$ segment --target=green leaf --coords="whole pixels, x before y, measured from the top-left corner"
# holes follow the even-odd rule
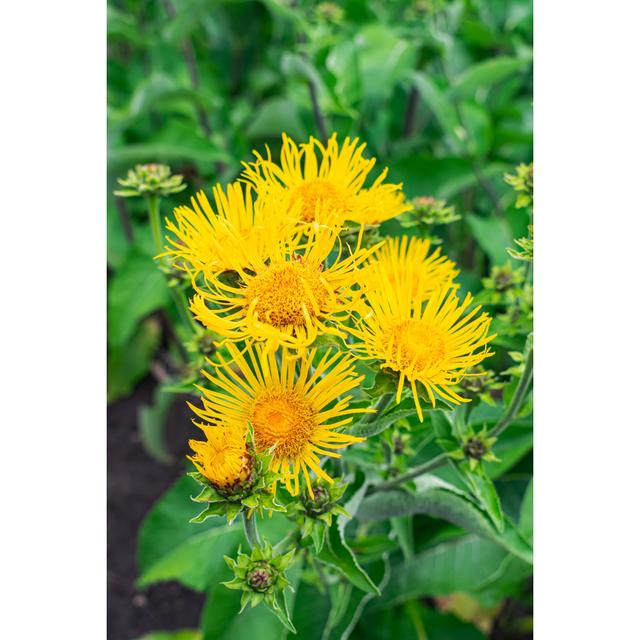
[[[172,463],[173,456],[169,450],[165,438],[165,428],[167,415],[175,399],[173,395],[165,392],[161,386],[155,390],[152,406],[141,406],[138,411],[138,428],[141,441],[147,453],[156,460],[164,464]]]
[[[119,270],[109,283],[108,290],[108,327],[109,345],[116,347],[124,345],[133,334],[140,320],[154,311],[165,306],[169,300],[169,291],[164,277],[158,268],[154,261],[134,248],[129,254]]]
[[[248,606],[242,614],[238,615],[240,608],[240,593],[236,590],[230,590],[221,584],[214,582],[209,589],[203,611],[201,625],[203,632],[203,640],[241,640],[245,638],[260,638],[260,640],[281,640],[284,636],[282,625],[279,621],[269,610],[266,605],[261,605],[254,608]]]
[[[107,398],[109,403],[129,394],[137,382],[149,372],[149,364],[160,343],[161,337],[161,331],[159,323],[154,318],[149,318],[142,323],[126,345],[116,348],[110,347],[108,351],[107,368],[108,389]]]
[[[485,60],[465,69],[453,82],[448,94],[453,100],[468,97],[473,97],[478,89],[487,89],[514,74],[527,68],[531,63],[531,57],[513,58],[503,56]]]
[[[276,97],[262,102],[251,122],[246,133],[249,139],[280,138],[283,130],[283,123],[287,123],[286,128],[287,134],[298,141],[305,136],[305,129],[296,106],[292,101],[285,98]]]
[[[295,602],[292,615],[293,619],[293,623],[297,631],[297,637],[304,640],[323,640],[324,629],[329,617],[331,607],[331,603],[327,594],[320,593],[316,587],[305,582],[301,581],[298,586],[296,593]],[[286,637],[293,638],[292,633]]]
[[[229,526],[222,517],[212,517],[200,524],[188,522],[202,510],[202,505],[190,500],[196,486],[191,477],[185,475],[176,482],[156,503],[146,517],[140,530],[138,542],[138,562],[141,575],[137,584],[144,586],[162,581],[177,580],[186,586],[198,591],[204,591],[212,582],[225,580],[230,578],[223,556],[234,556],[239,544],[245,540],[240,522]],[[265,517],[259,521],[261,537],[272,542],[279,540],[286,534],[292,525],[287,519]]]
[[[359,589],[366,592],[378,594],[378,588],[358,562],[353,552],[349,547],[346,542],[343,535],[339,530],[336,522],[334,522],[328,531],[323,549],[318,555],[318,559],[334,567],[339,571]]]
[[[410,515],[407,516],[395,517],[391,517],[391,527],[396,536],[405,559],[410,559],[414,553],[413,528],[413,517]]]
[[[476,184],[477,178],[469,161],[459,157],[450,157],[436,158],[426,155],[405,156],[397,161],[392,165],[391,170],[394,181],[403,182],[405,192],[410,197],[426,195],[448,200],[456,196],[459,192]],[[511,165],[500,162],[491,162],[482,166],[483,174],[487,179],[503,175],[505,171],[511,170]]]
[[[351,435],[361,437],[370,437],[381,433],[393,425],[398,421],[405,418],[416,415],[415,409],[392,411],[381,417],[375,418],[372,422],[364,423],[360,422],[353,426],[345,428],[345,432]]]
[[[487,255],[493,265],[500,266],[511,260],[506,252],[506,248],[511,245],[512,241],[511,231],[507,222],[503,219],[493,217],[487,218],[483,218],[473,214],[467,214],[466,220],[474,237],[480,246]]]
[[[518,568],[520,580],[531,573],[531,566],[508,553],[498,545],[473,535],[469,535],[455,540],[441,543],[418,554],[411,560],[395,566],[388,587],[383,591],[381,599],[374,602],[376,608],[427,596],[441,596],[459,592],[473,593],[487,590],[501,579],[505,566],[513,562],[513,566]]]
[[[529,484],[520,508],[519,529],[523,536],[532,543],[533,537],[533,480],[531,480]]]
[[[323,640],[347,640],[353,636],[354,630],[361,619],[368,604],[377,600],[374,593],[364,593],[359,590],[353,589],[350,584],[348,589],[343,592],[336,593],[334,599],[334,608],[324,630]],[[371,567],[372,576],[381,592],[387,586],[391,572],[391,566],[386,556],[383,561],[379,561]]]
[[[474,471],[467,469],[461,470],[466,483],[469,488],[482,507],[491,519],[498,532],[502,533],[504,531],[505,521],[504,515],[498,494],[493,483],[484,473],[481,467],[477,467]]]
[[[424,73],[420,72],[416,72],[411,75],[412,80],[420,95],[426,104],[428,108],[432,110],[442,129],[447,137],[454,152],[461,154],[466,136],[466,132],[463,128],[454,104],[444,91],[440,89],[432,79]]]
[[[473,502],[464,496],[462,492],[432,476],[425,478],[432,485],[414,494],[407,491],[399,490],[384,491],[376,493],[364,499],[357,513],[357,518],[362,521],[377,521],[392,517],[415,514],[425,514],[446,520],[470,532],[475,533],[496,543],[530,563],[532,559],[532,551],[530,546],[519,534],[509,521],[505,521],[505,533],[499,533],[484,512]]]

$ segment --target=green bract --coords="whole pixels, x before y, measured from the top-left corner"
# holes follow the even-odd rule
[[[301,530],[302,539],[311,536],[317,553],[321,551],[325,541],[327,530],[331,525],[334,516],[343,515],[350,518],[349,513],[341,506],[337,502],[343,495],[348,485],[337,482],[330,484],[322,480],[316,480],[312,485],[313,499],[305,489],[296,499],[287,505],[288,515],[297,522]]]
[[[169,166],[161,164],[149,163],[151,164],[136,165],[134,169],[129,170],[126,178],[118,178],[118,183],[125,188],[114,191],[114,194],[121,197],[134,197],[152,194],[164,196],[180,192],[188,186],[182,182],[183,176],[178,174],[172,175]]]
[[[241,603],[241,613],[249,603],[252,608],[263,602],[276,614],[283,624],[295,633],[295,629],[290,619],[283,593],[285,587],[294,590],[284,573],[295,559],[295,548],[282,555],[276,554],[270,543],[266,543],[262,546],[253,546],[250,555],[244,554],[239,546],[235,561],[228,556],[224,556],[225,561],[234,574],[233,579],[222,583],[228,588],[242,590]]]
[[[191,500],[200,503],[206,503],[207,507],[189,522],[198,523],[203,522],[209,517],[219,515],[227,518],[229,524],[244,510],[249,518],[256,509],[264,509],[281,512],[287,509],[278,502],[272,488],[274,484],[279,478],[278,474],[268,470],[269,455],[254,455],[254,463],[251,476],[244,482],[227,491],[215,488],[200,472],[190,472],[188,475],[198,482],[202,487],[201,492]]]

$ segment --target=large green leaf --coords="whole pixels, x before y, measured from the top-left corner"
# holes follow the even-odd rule
[[[478,89],[488,89],[493,85],[528,67],[531,63],[531,57],[513,58],[502,56],[482,61],[466,69],[452,83],[449,95],[452,99],[456,99],[473,96]]]
[[[380,607],[421,597],[446,595],[458,592],[478,593],[483,592],[489,593],[489,589],[503,579],[505,571],[511,571],[509,578],[509,588],[513,587],[514,582],[520,582],[531,573],[531,566],[515,557],[496,544],[473,535],[469,535],[452,541],[443,542],[420,553],[410,560],[394,567],[388,586],[373,606]]]
[[[446,520],[456,525],[493,541],[526,561],[531,563],[532,551],[529,545],[507,519],[503,533],[498,532],[486,514],[472,501],[464,496],[462,492],[432,476],[425,479],[431,485],[415,493],[402,490],[381,491],[366,498],[361,504],[357,514],[359,520],[377,521],[392,517],[414,514],[425,514]]]
[[[365,571],[360,565],[355,555],[348,545],[343,534],[339,531],[337,523],[335,521],[329,530],[323,547],[318,557],[322,561],[334,567],[358,588],[365,592],[378,593],[378,588]]]
[[[214,582],[209,589],[202,617],[201,625],[203,633],[203,640],[242,640],[246,638],[258,638],[262,640],[283,640],[286,635],[286,631],[278,619],[265,605],[261,604],[255,608],[249,607],[240,615],[240,591],[229,589],[220,583]]]
[[[369,437],[377,435],[393,425],[400,420],[412,416],[416,415],[415,409],[393,411],[382,416],[375,418],[369,422],[360,422],[352,426],[345,428],[345,432],[351,435],[361,437]]]
[[[493,265],[502,265],[511,260],[505,249],[511,245],[513,240],[510,228],[506,220],[496,217],[489,217],[485,218],[472,214],[468,214],[465,218],[469,226],[474,237],[480,246],[487,255]]]
[[[108,385],[107,398],[110,403],[130,393],[136,383],[148,373],[150,362],[160,343],[161,337],[161,331],[159,323],[153,318],[149,318],[141,324],[128,342],[123,346],[116,348],[111,347],[108,351],[107,368],[107,379]]]
[[[184,476],[156,503],[143,522],[138,541],[138,559],[140,571],[139,585],[144,586],[161,581],[176,580],[189,587],[200,591],[204,590],[213,582],[225,580],[229,577],[228,569],[223,559],[224,554],[234,556],[239,544],[245,544],[242,526],[239,522],[229,526],[223,518],[213,517],[200,524],[188,522],[201,510],[201,506],[191,501],[191,496],[198,493],[198,487],[191,477]],[[259,521],[261,536],[275,543],[285,534],[291,525],[285,518],[265,518]]]
[[[148,454],[158,461],[164,464],[170,463],[173,459],[165,438],[165,428],[167,415],[175,399],[174,395],[165,391],[162,387],[158,387],[155,391],[152,404],[141,406],[138,411],[138,428],[141,441]]]
[[[533,537],[533,479],[529,483],[529,484],[523,500],[521,506],[519,524],[520,531],[527,540],[532,541]]]
[[[126,259],[109,284],[108,291],[108,327],[109,345],[117,347],[124,345],[133,334],[140,320],[154,311],[166,305],[170,299],[169,292],[164,276],[159,270],[157,264],[148,256],[132,248]]]
[[[461,153],[464,147],[464,141],[467,133],[464,130],[454,103],[446,94],[446,92],[439,88],[432,78],[423,73],[416,72],[410,76],[420,95],[428,107],[433,112],[448,140],[453,151],[457,153]]]

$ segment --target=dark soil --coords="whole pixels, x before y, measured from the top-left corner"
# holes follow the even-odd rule
[[[107,610],[108,640],[133,640],[151,631],[197,628],[205,596],[191,591],[174,582],[155,585],[143,591],[136,589],[135,584],[138,574],[136,555],[137,532],[144,517],[153,504],[181,474],[184,468],[179,462],[187,450],[187,439],[193,436],[189,412],[182,397],[178,395],[169,416],[167,438],[176,457],[176,463],[169,467],[155,461],[146,454],[139,439],[137,429],[137,411],[140,406],[150,402],[155,384],[150,378],[141,382],[130,397],[116,402],[108,408],[107,443],[107,511],[108,529],[107,558],[108,595]]]

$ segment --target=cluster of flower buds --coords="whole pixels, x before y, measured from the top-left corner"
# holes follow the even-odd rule
[[[122,197],[134,197],[152,195],[165,196],[182,191],[188,186],[182,182],[183,176],[178,174],[172,175],[170,167],[162,164],[152,163],[150,164],[136,165],[134,169],[129,170],[126,178],[119,178],[118,183],[124,188],[114,192],[115,195]]]

